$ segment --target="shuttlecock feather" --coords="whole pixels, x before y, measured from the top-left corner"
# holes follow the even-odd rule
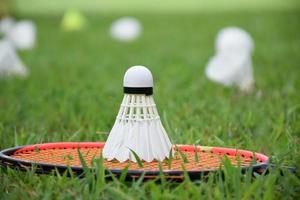
[[[217,82],[226,86],[237,86],[243,91],[251,91],[254,85],[254,81],[252,65],[251,57],[254,46],[253,41],[250,36],[247,32],[241,29],[237,28],[226,28],[221,30],[217,37],[216,42],[216,55],[210,59],[208,63],[205,71],[208,78],[213,81]]]
[[[12,75],[18,76],[25,77],[28,75],[28,71],[24,65],[19,58],[15,50],[15,49],[9,41],[5,40],[1,40],[0,43],[0,76],[4,77],[5,76],[14,76]]]
[[[128,69],[124,77],[124,92],[125,94],[120,109],[113,127],[105,144],[103,151],[103,157],[109,160],[115,159],[121,162],[128,160],[136,161],[132,151],[133,151],[138,155],[140,159],[149,162],[156,160],[162,161],[169,156],[172,145],[164,128],[161,122],[152,94],[153,80],[151,72],[146,68],[142,66],[135,66]]]

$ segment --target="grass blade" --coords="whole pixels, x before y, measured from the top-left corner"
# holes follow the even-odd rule
[[[131,148],[130,150],[134,156],[136,160],[139,167],[142,168],[144,167],[142,162],[138,155],[137,156],[136,152],[134,152]]]
[[[121,183],[125,183],[126,178],[128,173],[129,165],[127,165],[122,171],[120,177],[120,181]]]
[[[197,146],[195,144],[194,156],[194,160],[195,158],[196,163],[199,163],[199,158],[197,150]]]
[[[177,150],[184,162],[185,163],[189,163],[189,162],[185,154],[177,147],[176,148]]]
[[[166,180],[163,172],[162,163],[160,162],[158,162],[159,172],[160,181],[161,181],[163,187],[165,187],[166,183]]]
[[[79,148],[77,148],[78,155],[83,169],[84,171],[84,173],[89,174],[89,169],[85,160]]]
[[[168,160],[167,158],[166,161],[166,162],[168,166],[168,169],[172,169],[171,168],[173,157],[173,148],[170,149]]]
[[[146,172],[147,171],[143,171],[143,172],[139,178],[136,183],[137,186],[140,186],[144,179]]]

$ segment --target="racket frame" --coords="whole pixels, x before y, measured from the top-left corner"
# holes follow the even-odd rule
[[[58,143],[49,143],[39,144],[20,146],[10,148],[0,151],[0,166],[5,167],[16,169],[23,171],[30,169],[34,169],[36,174],[50,174],[55,170],[61,174],[62,174],[69,170],[75,175],[80,177],[84,176],[84,168],[77,166],[70,166],[58,164],[52,164],[40,162],[36,163],[29,161],[15,158],[10,156],[19,151],[32,151],[33,148],[43,149],[60,148],[87,148],[91,147],[95,148],[103,148],[104,143],[98,142],[60,142]],[[256,159],[259,159],[260,162],[249,166],[241,166],[240,168],[242,173],[244,173],[251,168],[253,173],[254,172],[261,174],[265,172],[269,165],[269,158],[261,153],[257,153],[245,150],[234,149],[230,148],[216,147],[211,147],[188,145],[176,145],[175,147],[179,148],[183,152],[194,152],[196,147],[197,152],[205,151],[209,151],[223,155],[225,154],[230,155],[234,155],[249,156],[249,154],[255,155]],[[215,169],[206,169],[204,170],[163,170],[163,174],[167,179],[176,180],[182,180],[185,172],[186,172],[191,180],[198,180],[210,173],[220,171]],[[128,169],[126,180],[138,178],[143,174],[145,179],[152,179],[160,176],[161,170],[142,170]],[[123,170],[121,169],[105,169],[105,174],[112,174],[116,176],[120,176]]]

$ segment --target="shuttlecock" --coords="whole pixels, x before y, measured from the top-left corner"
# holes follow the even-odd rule
[[[1,40],[0,43],[0,75],[1,77],[10,76],[17,76],[26,77],[28,74],[28,72],[26,68],[19,58],[15,50],[15,49],[9,41],[5,40]]]
[[[121,162],[128,160],[136,161],[132,151],[133,151],[138,155],[140,159],[149,162],[156,160],[161,161],[169,157],[172,145],[162,124],[152,95],[153,87],[153,80],[151,72],[146,67],[140,66],[135,66],[128,69],[125,74],[123,85],[125,94],[118,114],[114,125],[105,144],[103,151],[103,157],[109,160],[115,159]]]
[[[35,24],[31,21],[27,20],[22,20],[18,22],[11,28],[10,29],[7,34],[7,38],[12,42],[15,47],[16,48],[22,50],[27,50],[31,49],[35,46],[36,34],[36,28]]]
[[[232,86],[234,85],[239,87],[241,91],[251,91],[254,85],[254,81],[252,65],[251,57],[254,46],[253,41],[250,35],[245,31],[239,28],[231,27],[233,28],[226,28],[220,31],[217,37],[215,46],[216,48],[216,55],[212,57],[207,65],[206,70],[206,74],[209,79],[213,81],[217,82],[226,86]]]
[[[73,31],[78,31],[82,30],[86,27],[87,23],[87,20],[85,16],[78,10],[74,9],[69,9],[71,10],[66,11],[63,17],[61,24],[63,30],[66,31],[72,32]]]
[[[110,32],[111,36],[115,39],[121,41],[127,42],[132,41],[136,39],[140,36],[142,29],[140,22],[136,19],[132,17],[124,17],[117,20],[111,25]]]
[[[0,32],[4,34],[7,34],[12,27],[14,26],[15,22],[15,20],[11,17],[6,17],[0,20]]]
[[[253,50],[254,46],[253,41],[249,33],[248,33],[244,30],[240,28],[234,27],[229,27],[221,30],[218,34],[216,40],[215,47],[217,51],[217,53],[228,53],[233,52],[235,53],[236,51],[244,53],[251,53]]]

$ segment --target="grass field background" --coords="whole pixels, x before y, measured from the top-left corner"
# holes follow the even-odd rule
[[[145,1],[137,0],[94,0],[50,0],[14,0],[11,2],[15,5],[15,10],[20,13],[27,14],[33,13],[36,14],[58,14],[62,13],[69,8],[78,8],[87,13],[95,13],[99,14],[104,13],[118,13],[122,12],[131,13],[141,12],[156,13],[204,13],[227,12],[237,11],[237,10],[246,12],[255,10],[256,11],[267,11],[298,10],[300,6],[300,2],[297,0],[224,0],[176,0],[178,1],[170,0],[166,0],[162,1],[158,0]]]
[[[24,80],[16,78],[0,80],[0,149],[14,146],[45,142],[68,141],[104,141],[113,124],[122,99],[122,78],[127,68],[133,65],[140,64],[149,67],[153,74],[155,82],[154,95],[162,120],[173,143],[192,144],[199,139],[201,145],[230,147],[248,149],[269,155],[275,164],[300,167],[300,70],[299,66],[300,60],[300,12],[295,8],[260,12],[254,10],[247,12],[241,11],[212,13],[208,12],[160,13],[123,12],[137,17],[143,25],[144,31],[140,39],[132,43],[125,44],[116,42],[109,37],[108,31],[110,23],[121,15],[117,13],[92,13],[88,15],[89,25],[86,30],[74,33],[67,33],[60,30],[60,14],[48,15],[31,11],[29,7],[20,11],[18,17],[31,18],[38,26],[37,45],[34,50],[19,53],[31,72],[29,78]],[[212,175],[207,182],[199,184],[186,181],[182,184],[168,183],[141,182],[125,183],[117,180],[106,182],[100,178],[89,177],[85,179],[35,175],[31,172],[17,172],[6,169],[0,169],[0,199],[93,199],[97,198],[112,199],[128,199],[145,198],[162,199],[232,199],[298,199],[300,192],[300,180],[294,175],[287,173],[282,177],[276,169],[268,175],[251,180],[250,175],[242,176],[235,169],[228,170],[225,181]],[[221,28],[232,25],[244,28],[253,36],[255,43],[253,61],[257,90],[253,95],[239,94],[237,89],[223,87],[208,81],[204,74],[204,67],[208,60],[214,53],[214,37]]]

